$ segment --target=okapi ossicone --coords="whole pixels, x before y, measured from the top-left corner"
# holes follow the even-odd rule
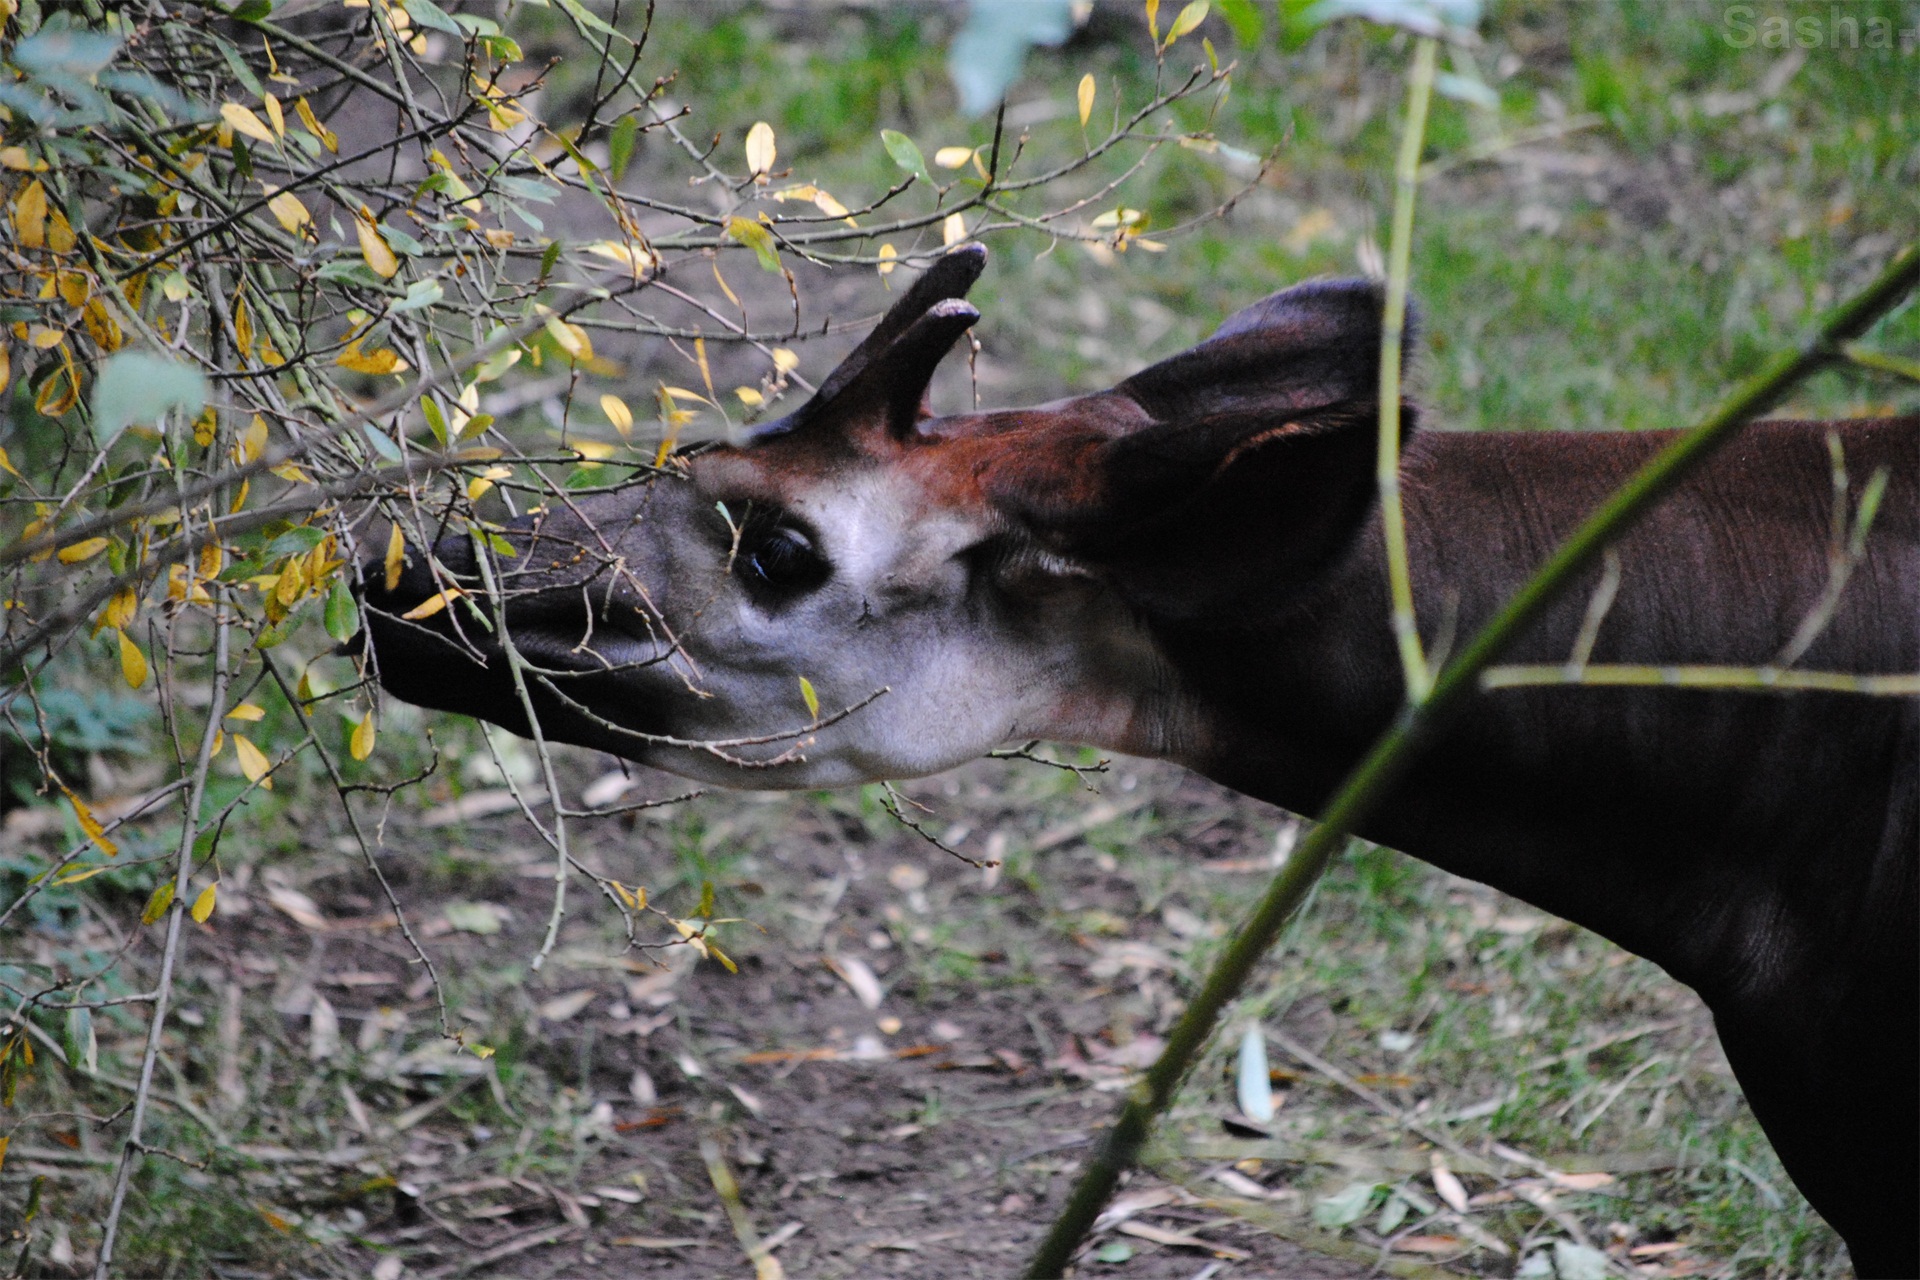
[[[1306,283],[1235,314],[1207,341],[1101,392],[1026,409],[933,416],[924,394],[936,365],[979,315],[963,298],[986,258],[971,246],[935,262],[803,407],[738,445],[697,450],[660,478],[621,494],[555,503],[510,527],[516,553],[488,565],[542,733],[702,780],[761,788],[834,786],[935,773],[1009,742],[1048,739],[1170,759],[1249,795],[1310,816],[1405,702],[1389,607],[1375,480],[1380,295],[1365,282]],[[1845,1238],[1861,1275],[1920,1276],[1920,920],[1916,911],[1920,706],[1911,698],[1562,685],[1486,691],[1449,725],[1360,833],[1592,929],[1657,964],[1702,995],[1752,1107],[1800,1189]],[[1802,662],[1812,668],[1887,675],[1920,669],[1920,418],[1767,423],[1746,429],[1618,542],[1619,586],[1590,653],[1595,662],[1759,666],[1774,660],[1828,585],[1834,435],[1856,484],[1882,467],[1891,477],[1863,559]],[[1670,433],[1421,433],[1407,439],[1401,477],[1421,626],[1471,635],[1588,512],[1672,437]],[[531,730],[482,583],[469,535],[412,553],[396,591],[366,588],[371,653],[384,687],[401,699]],[[1564,663],[1586,616],[1593,574],[1518,642],[1513,662]],[[421,622],[400,616],[452,584],[473,594]],[[817,689],[823,717],[804,726],[797,676]]]

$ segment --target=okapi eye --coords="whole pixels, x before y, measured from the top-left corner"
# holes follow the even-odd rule
[[[809,590],[823,583],[829,574],[829,566],[816,552],[811,541],[804,533],[790,526],[781,525],[768,530],[766,534],[743,547],[742,556],[749,582],[783,593]]]

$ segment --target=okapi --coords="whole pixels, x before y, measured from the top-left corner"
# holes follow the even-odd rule
[[[631,491],[555,503],[509,526],[515,556],[490,558],[491,600],[467,533],[412,554],[395,591],[366,587],[372,659],[392,695],[530,733],[521,686],[548,740],[585,745],[708,782],[813,789],[931,774],[1010,742],[1047,739],[1172,760],[1244,793],[1310,816],[1404,704],[1374,480],[1381,294],[1367,282],[1307,283],[1254,303],[1201,344],[1101,392],[1022,409],[934,416],[925,395],[936,365],[979,315],[963,298],[986,261],[976,245],[935,262],[804,406],[734,446],[699,449]],[[1861,1276],[1920,1276],[1920,921],[1915,914],[1920,707],[1915,699],[1672,688],[1533,687],[1484,691],[1444,731],[1360,833],[1587,927],[1659,965],[1702,996],[1752,1108],[1799,1188],[1845,1239]],[[1920,671],[1920,417],[1825,423],[1775,420],[1748,427],[1616,544],[1621,575],[1590,655],[1602,663],[1766,665],[1828,588],[1834,436],[1856,481],[1884,467],[1891,477],[1863,558],[1802,661],[1807,667],[1865,674]],[[1413,576],[1424,631],[1472,634],[1579,521],[1671,438],[1672,432],[1411,434],[1400,461]],[[1591,573],[1517,643],[1513,662],[1564,663],[1588,613]],[[472,598],[416,622],[401,616],[451,585]],[[520,659],[520,685],[492,625],[498,603]],[[805,676],[825,709],[804,726],[795,677]]]

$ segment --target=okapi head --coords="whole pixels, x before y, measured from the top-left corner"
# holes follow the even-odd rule
[[[492,553],[484,574],[467,534],[409,550],[406,572],[390,594],[370,571],[366,599],[373,660],[384,687],[405,701],[472,714],[527,735],[529,700],[546,739],[586,745],[699,779],[748,786],[827,786],[935,773],[1010,741],[1045,738],[1182,757],[1177,678],[1156,648],[1155,627],[1254,625],[1348,550],[1373,501],[1380,296],[1367,282],[1309,283],[1272,296],[1230,318],[1210,339],[1103,392],[1021,410],[933,416],[925,395],[936,366],[980,315],[963,297],[986,264],[985,249],[968,245],[936,261],[800,410],[758,429],[745,445],[698,450],[654,480],[617,494],[559,501],[509,527],[514,556]],[[421,621],[401,616],[451,585],[469,596]],[[497,602],[521,661],[517,674],[495,632]]]

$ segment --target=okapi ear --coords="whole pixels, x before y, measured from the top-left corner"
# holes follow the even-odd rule
[[[1374,502],[1381,291],[1365,281],[1308,284],[1276,294],[1231,317],[1211,339],[1065,411],[1058,433],[1034,423],[1045,465],[1008,468],[989,484],[993,499],[1048,548],[1111,580],[1138,608],[1167,620],[1245,622],[1322,574],[1351,546]]]
[[[935,369],[960,334],[980,317],[978,311],[962,300],[983,271],[988,254],[984,246],[969,243],[942,256],[900,298],[864,340],[834,369],[812,398],[796,412],[755,430],[755,438],[793,432],[824,420],[831,406],[835,422],[852,422],[877,406],[885,410],[888,430],[897,436],[908,433],[917,419]]]

